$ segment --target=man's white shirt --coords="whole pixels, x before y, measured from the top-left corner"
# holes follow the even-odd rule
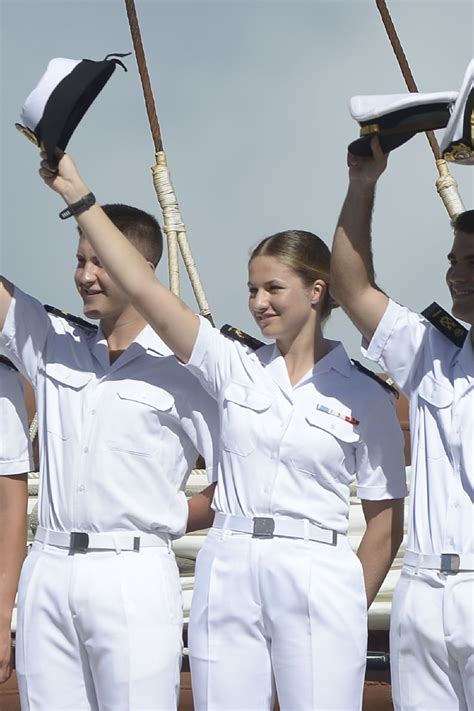
[[[39,514],[39,525],[52,530],[118,531],[123,530],[159,531],[177,537],[184,532],[187,516],[187,506],[184,490],[186,480],[196,460],[198,450],[204,455],[210,479],[213,465],[213,434],[217,429],[215,404],[195,379],[180,366],[172,353],[150,327],[146,326],[131,345],[114,363],[110,364],[106,340],[100,330],[87,329],[46,312],[40,302],[16,288],[0,339],[13,361],[19,364],[35,388],[39,421],[40,465],[41,476]]]
[[[410,423],[412,450],[412,465],[408,549],[426,555],[448,553],[474,553],[474,536],[473,513],[474,486],[474,358],[472,342],[469,334],[462,348],[458,347],[422,317],[391,300],[369,345],[363,348],[364,355],[377,363],[391,376],[410,401]]]

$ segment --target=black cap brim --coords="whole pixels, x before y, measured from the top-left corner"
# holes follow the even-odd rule
[[[351,143],[348,147],[349,152],[358,156],[368,157],[372,155],[370,143],[374,135],[378,135],[381,148],[384,153],[388,153],[407,142],[418,133],[443,128],[448,124],[450,116],[449,104],[434,104],[421,105],[398,110],[384,116],[378,117],[368,121],[360,122],[361,129],[372,124],[377,124],[378,130],[363,136]]]

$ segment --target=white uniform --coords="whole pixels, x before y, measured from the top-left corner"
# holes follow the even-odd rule
[[[23,568],[19,588],[16,663],[23,709],[34,711],[98,709],[108,711],[175,709],[179,684],[182,614],[180,581],[169,539],[183,534],[188,514],[183,486],[200,450],[210,467],[213,460],[212,443],[206,419],[212,425],[215,405],[192,376],[179,366],[175,358],[150,327],[146,327],[124,353],[110,366],[107,344],[101,332],[76,326],[64,319],[48,315],[39,302],[16,289],[4,326],[2,340],[12,359],[21,364],[35,388],[39,418],[40,460],[39,528],[35,542]],[[77,550],[88,543],[84,535],[70,536],[71,532],[88,533],[89,549],[85,555]]]
[[[34,467],[30,440],[28,430],[28,425],[22,384],[18,373],[7,365],[0,363],[0,475],[13,475],[25,473],[32,471]]]
[[[474,709],[474,521],[473,516],[474,482],[474,359],[472,343],[469,335],[461,349],[420,316],[391,301],[366,351],[367,355],[389,373],[409,399],[412,446],[411,501],[407,550],[401,579],[396,590],[392,606],[391,641],[392,683],[396,708],[404,710],[444,711]]]
[[[358,496],[372,501],[406,496],[402,437],[392,398],[381,386],[352,366],[341,344],[332,343],[332,349],[295,387],[290,384],[285,362],[275,345],[264,346],[256,352],[223,337],[203,319],[188,367],[218,401],[221,432],[218,485],[213,502],[217,519],[197,559],[195,590],[190,614],[190,656],[196,710],[263,711],[272,707],[275,684],[281,710],[360,709],[366,658],[367,612],[362,569],[347,540],[350,483],[357,480]],[[260,537],[274,529],[273,538]]]

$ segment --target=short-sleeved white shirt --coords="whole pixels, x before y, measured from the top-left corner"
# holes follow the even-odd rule
[[[126,351],[111,366],[106,341],[101,332],[76,326],[65,319],[47,314],[40,302],[16,288],[4,327],[1,339],[12,360],[20,364],[35,388],[39,423],[40,463],[39,523],[46,528],[62,531],[102,531],[139,530],[147,532],[160,531],[175,536],[184,533],[187,515],[184,485],[200,451],[205,458],[210,475],[213,464],[212,432],[216,431],[216,405],[195,379],[180,366],[175,357],[150,327],[146,326]]]
[[[28,424],[23,389],[20,378],[17,372],[6,365],[0,363],[0,475],[13,475],[30,472],[34,468],[31,445],[29,437]]]
[[[358,495],[364,499],[376,500],[404,497],[406,491],[402,436],[391,394],[351,364],[341,344],[333,342],[331,351],[294,387],[290,383],[285,362],[276,345],[267,345],[254,352],[224,337],[202,318],[199,333],[190,361],[186,367],[197,376],[206,388],[218,401],[221,433],[218,482],[213,505],[216,511],[249,517],[282,515],[306,519],[315,524],[344,533],[348,527],[349,485],[356,480]],[[317,409],[318,403],[342,414],[359,420],[361,424],[356,425]]]
[[[426,320],[391,300],[368,348],[362,351],[387,371],[409,399],[412,453],[411,495],[408,549],[425,554],[474,553],[474,357],[472,343],[469,335],[462,348],[458,347]]]

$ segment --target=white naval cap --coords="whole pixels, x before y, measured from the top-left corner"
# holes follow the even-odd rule
[[[21,112],[21,122],[14,125],[33,142],[46,151],[50,165],[55,167],[57,163],[56,148],[64,150],[75,129],[88,109],[107,82],[118,63],[126,72],[126,68],[117,57],[128,56],[123,54],[109,55],[103,60],[95,61],[86,59],[78,60],[63,58],[55,58],[50,61],[45,72],[36,86],[26,99]]]
[[[387,95],[353,96],[350,100],[350,114],[360,125],[360,137],[349,145],[348,150],[355,155],[366,156],[371,156],[370,141],[374,135],[378,135],[383,152],[387,153],[405,143],[417,133],[447,127],[450,115],[450,109],[458,96],[457,92],[437,92],[433,93],[411,93]]]
[[[458,97],[452,109],[451,116],[442,138],[440,148],[442,156],[446,160],[466,165],[474,165],[474,60],[473,58],[467,68]]]

